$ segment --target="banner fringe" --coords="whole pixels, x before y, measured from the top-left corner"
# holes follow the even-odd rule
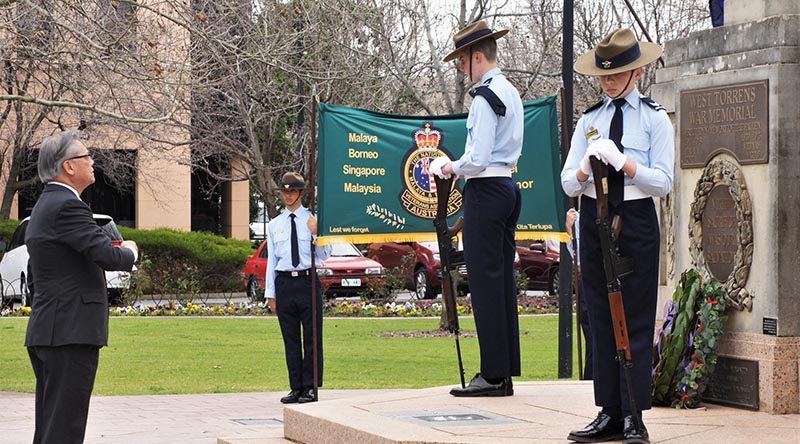
[[[384,234],[361,234],[326,236],[319,236],[317,239],[317,245],[327,245],[341,243],[365,244],[379,242],[437,242],[436,233],[386,233]],[[565,232],[516,231],[516,240],[551,240],[561,242],[570,242],[572,238]]]

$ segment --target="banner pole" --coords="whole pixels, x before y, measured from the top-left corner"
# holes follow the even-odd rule
[[[569,141],[572,133],[573,107],[573,74],[574,0],[564,0],[563,5],[562,46],[562,74],[561,113],[562,117],[561,138],[561,164],[562,169],[569,150]],[[571,286],[572,276],[572,264],[568,261],[560,261],[558,294],[559,300],[559,318],[558,329],[559,333],[558,346],[558,378],[572,378],[573,361],[572,344],[573,339],[572,296]],[[564,242],[560,242],[560,257],[566,257],[569,253]],[[564,207],[570,207],[572,200],[561,191]],[[558,217],[565,218],[565,213],[560,213]]]
[[[312,235],[311,248],[311,314],[313,377],[314,401],[318,401],[319,397],[319,367],[318,358],[319,354],[318,350],[319,346],[317,333],[319,329],[317,322],[317,278],[315,258],[315,242]],[[316,154],[318,146],[317,133],[317,105],[316,88],[312,86],[311,109],[311,132],[312,142],[310,148],[309,159],[309,182],[310,186],[309,195],[309,207],[311,212],[315,217],[316,201],[317,170]]]

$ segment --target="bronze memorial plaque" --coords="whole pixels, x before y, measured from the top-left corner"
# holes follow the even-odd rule
[[[705,401],[757,410],[759,409],[759,365],[758,361],[747,360],[729,357],[719,356],[714,372],[711,377],[707,388],[703,395]]]
[[[682,91],[680,98],[680,162],[682,168],[702,168],[716,155],[723,152],[734,156],[740,164],[768,163],[769,122],[768,101],[769,87],[768,79],[752,82],[702,89]]]
[[[703,255],[708,269],[712,276],[721,282],[726,282],[734,268],[735,258],[738,247],[738,225],[735,202],[732,197],[728,185],[718,185],[709,193],[702,217],[702,243]]]

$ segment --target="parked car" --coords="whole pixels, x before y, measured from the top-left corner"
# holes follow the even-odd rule
[[[11,238],[7,249],[0,262],[0,306],[10,305],[15,300],[19,300],[22,306],[30,306],[31,300],[26,279],[29,256],[25,242],[26,232],[30,218],[28,217],[21,221]],[[130,273],[122,271],[105,271],[109,301],[113,303],[119,300],[122,290],[130,287]],[[94,219],[104,233],[113,241],[121,242],[123,238],[114,222],[112,217],[100,214],[93,214]]]
[[[413,254],[413,260],[405,262],[407,267],[404,273],[407,289],[412,290],[418,299],[426,299],[435,298],[441,291],[441,265],[438,244],[434,242],[408,242],[404,243],[381,242],[370,244],[367,249],[367,256],[377,261],[387,268],[404,265],[404,258]],[[515,258],[515,268],[519,273],[524,272],[529,279],[529,289],[547,290],[553,294],[557,292],[558,280],[559,245],[552,241],[518,241]],[[469,278],[466,266],[462,265],[458,268],[460,288],[467,292]]]
[[[557,294],[559,286],[559,244],[554,241],[518,241],[516,249],[519,259],[517,262],[517,268],[520,273],[524,273],[529,279],[529,289],[547,290],[551,294]]]
[[[317,272],[326,296],[332,297],[358,294],[364,292],[372,285],[380,285],[386,281],[383,267],[377,262],[364,256],[353,244],[344,243],[342,244],[332,244],[331,256],[317,267]],[[243,282],[246,286],[248,296],[251,301],[263,301],[268,253],[267,248],[267,241],[263,241],[255,253],[250,256],[245,264],[243,275]]]
[[[440,273],[441,265],[438,244],[434,242],[408,242],[404,243],[386,242],[368,244],[367,256],[376,261],[386,268],[393,268],[405,265],[403,272],[405,280],[405,289],[412,290],[416,299],[431,299],[441,292],[441,284]]]
[[[265,279],[268,253],[267,242],[265,239],[253,254],[249,256],[244,266],[243,273],[243,282],[246,288],[246,292],[249,300],[254,303],[264,300]]]

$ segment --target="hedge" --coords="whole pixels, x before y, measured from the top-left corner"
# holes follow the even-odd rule
[[[136,229],[125,227],[119,227],[123,238],[135,241],[139,247],[142,259],[140,267],[148,276],[145,292],[152,290],[158,292],[225,291],[242,290],[241,275],[244,264],[253,250],[249,241],[230,239],[204,232],[185,232],[167,228],[149,229]]]
[[[0,220],[0,240],[7,242],[10,240],[14,232],[18,226],[20,222],[19,220]]]
[[[142,255],[139,266],[144,276],[142,292],[213,291],[239,291],[243,289],[240,278],[243,266],[248,256],[253,253],[252,244],[246,240],[229,239],[206,232],[185,232],[167,228],[149,229],[136,229],[118,226],[123,238],[135,241],[139,247]],[[8,243],[19,223],[19,220],[0,220],[0,240]]]

